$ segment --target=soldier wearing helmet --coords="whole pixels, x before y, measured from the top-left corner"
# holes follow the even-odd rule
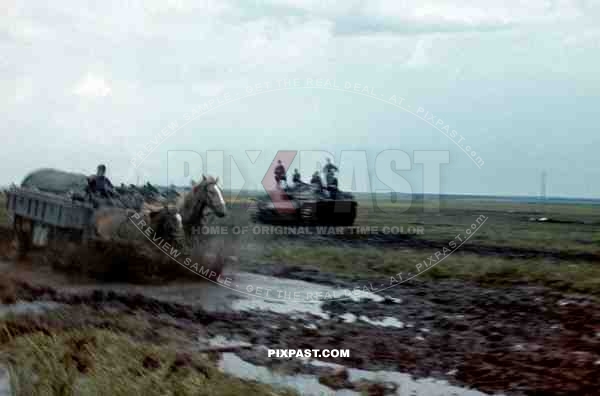
[[[114,188],[110,180],[105,176],[106,172],[106,167],[104,164],[100,164],[97,168],[97,173],[89,178],[89,182],[90,188],[92,193],[96,193],[104,197],[110,197],[113,193]]]
[[[324,166],[323,171],[326,176],[327,190],[329,191],[331,199],[336,199],[338,182],[335,173],[339,170],[336,166],[332,164],[330,159],[328,157],[326,160],[327,164]]]
[[[284,165],[283,165],[281,160],[278,160],[278,164],[275,169],[274,172],[275,179],[277,187],[277,188],[281,188],[281,185],[283,181],[287,187],[286,172]]]
[[[293,180],[294,185],[297,186],[302,185],[304,184],[301,179],[301,173],[300,175],[298,168],[294,169]]]
[[[317,187],[319,192],[321,192],[323,189],[323,184],[320,176],[319,171],[315,171],[312,176],[310,183],[316,186]]]

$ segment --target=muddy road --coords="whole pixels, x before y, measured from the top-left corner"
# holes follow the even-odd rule
[[[135,286],[128,284],[101,284],[74,278],[25,263],[2,262],[3,273],[21,283],[20,300],[47,301],[73,306],[85,306],[100,310],[112,308],[166,318],[180,328],[189,329],[191,339],[200,344],[210,345],[216,337],[250,346],[222,354],[220,364],[223,370],[238,376],[262,378],[274,384],[282,382],[291,384],[304,394],[359,392],[361,381],[376,378],[381,382],[379,392],[424,395],[468,394],[467,388],[490,394],[595,394],[600,384],[600,303],[591,297],[564,294],[544,287],[484,287],[466,282],[414,280],[378,294],[365,291],[357,297],[316,302],[293,299],[294,292],[341,292],[352,288],[352,283],[326,274],[293,268],[262,266],[258,275],[230,267],[224,276],[231,280],[231,287],[191,279],[158,286]],[[268,358],[266,349],[349,349],[350,358],[327,358],[317,361]],[[246,293],[250,289],[258,289],[285,290],[282,298],[263,298]]]

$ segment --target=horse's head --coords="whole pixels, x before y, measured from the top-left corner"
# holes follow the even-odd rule
[[[204,199],[206,201],[203,203],[219,217],[224,217],[226,214],[226,206],[221,188],[218,184],[219,179],[209,176],[207,177],[203,175],[203,179],[202,182],[195,186],[193,190],[194,194],[203,193]]]

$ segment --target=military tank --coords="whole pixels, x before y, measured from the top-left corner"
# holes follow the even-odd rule
[[[356,217],[358,204],[351,193],[338,190],[332,191],[321,190],[317,185],[301,184],[290,188],[285,188],[278,194],[267,195],[257,199],[252,217],[255,222],[270,224],[320,225],[345,226],[353,226]],[[281,205],[285,201],[289,201],[292,204]]]

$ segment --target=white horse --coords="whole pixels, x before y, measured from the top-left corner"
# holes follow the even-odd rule
[[[191,237],[193,226],[201,226],[206,224],[208,214],[211,212],[219,217],[223,217],[227,214],[226,205],[221,187],[218,185],[219,179],[203,175],[202,181],[193,187],[191,192],[185,194],[178,200],[177,205],[178,211],[181,215],[182,226],[187,240]]]

